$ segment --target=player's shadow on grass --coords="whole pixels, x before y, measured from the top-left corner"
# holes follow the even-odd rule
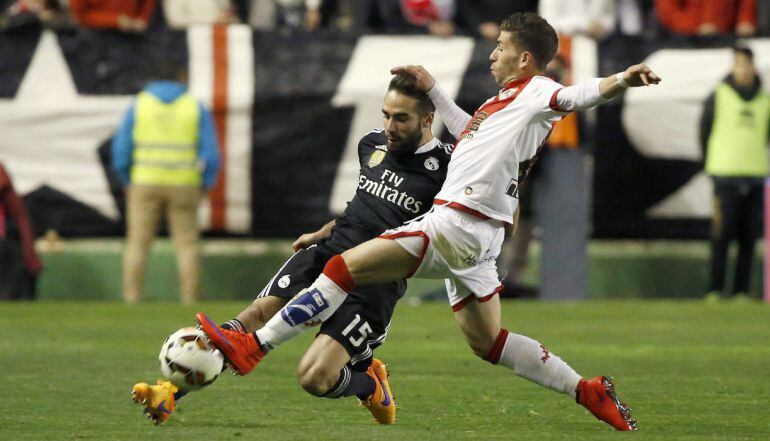
[[[245,430],[262,429],[267,429],[272,426],[269,424],[261,424],[253,422],[241,422],[232,424],[228,424],[223,422],[211,420],[201,420],[197,418],[194,420],[184,420],[180,419],[176,421],[176,426],[194,427],[219,428],[236,430],[241,429]]]
[[[260,423],[252,420],[225,420],[201,418],[200,413],[189,413],[189,415],[183,415],[180,409],[166,424],[171,423],[174,425],[189,427],[219,428],[237,430],[242,429],[242,430],[265,429],[271,427],[271,424]]]

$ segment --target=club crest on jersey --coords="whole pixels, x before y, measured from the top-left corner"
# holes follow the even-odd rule
[[[281,288],[286,288],[289,286],[290,282],[290,275],[283,275],[278,281],[278,286]]]
[[[439,160],[432,156],[428,158],[424,161],[424,166],[427,170],[434,171],[439,169]]]
[[[386,155],[386,151],[377,150],[372,153],[372,154],[369,159],[367,164],[369,168],[373,168],[380,164],[384,159]]]

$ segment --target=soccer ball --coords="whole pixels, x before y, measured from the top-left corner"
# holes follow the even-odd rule
[[[173,333],[164,341],[159,355],[160,369],[164,376],[183,391],[189,391],[199,389],[213,382],[222,371],[223,363],[223,357],[221,353],[206,342],[204,331],[191,327],[185,327]]]

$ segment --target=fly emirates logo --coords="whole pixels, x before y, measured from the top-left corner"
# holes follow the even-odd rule
[[[405,192],[397,188],[404,182],[404,178],[389,170],[384,170],[380,178],[379,182],[369,179],[363,174],[359,176],[358,189],[359,189],[395,204],[415,214],[419,213],[424,203],[410,196]]]

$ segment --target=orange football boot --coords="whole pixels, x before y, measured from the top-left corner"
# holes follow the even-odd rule
[[[156,425],[167,421],[175,410],[175,401],[174,394],[178,392],[178,387],[166,380],[158,380],[156,385],[150,385],[146,383],[138,383],[133,386],[131,395],[134,402],[144,407],[144,414],[156,424]]]
[[[637,422],[631,419],[631,409],[627,407],[625,403],[621,403],[615,392],[615,388],[611,377],[598,376],[588,380],[582,378],[578,384],[576,401],[587,409],[598,419],[605,422],[620,431],[638,431]]]
[[[391,391],[388,381],[389,374],[385,363],[375,358],[374,358],[366,373],[374,380],[375,386],[374,392],[365,400],[361,401],[362,405],[367,408],[374,418],[375,422],[381,424],[394,424],[396,420],[396,403]]]
[[[210,343],[218,349],[224,356],[228,364],[240,375],[245,375],[255,368],[256,366],[267,353],[258,342],[253,333],[243,333],[224,329],[218,326],[203,313],[200,312],[196,314],[195,318],[200,328],[206,335]]]

